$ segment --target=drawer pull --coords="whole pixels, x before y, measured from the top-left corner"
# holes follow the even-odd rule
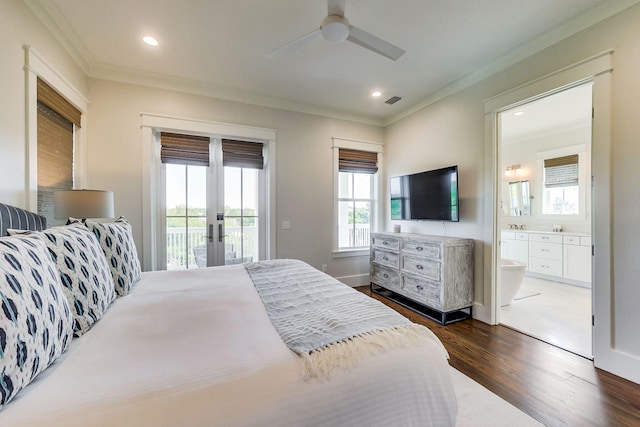
[[[388,242],[387,241],[383,241],[383,245],[388,245]]]
[[[385,279],[388,279],[389,277],[387,273],[384,273],[383,276]]]
[[[423,249],[424,248],[419,246],[417,247],[416,248],[417,251],[422,251]]]
[[[417,284],[416,289],[421,291],[422,290],[424,289],[422,286],[418,285]]]
[[[416,268],[419,270],[422,270],[423,268],[423,266],[418,264],[417,266],[416,264]]]
[[[550,250],[548,249],[541,249],[542,252],[550,252]]]
[[[386,261],[388,260],[388,258],[386,255],[381,258]]]
[[[548,240],[550,238],[546,236],[542,236],[541,239],[546,240]]]

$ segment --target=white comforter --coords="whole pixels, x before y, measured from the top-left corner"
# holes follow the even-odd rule
[[[41,375],[0,412],[0,426],[313,426],[399,426],[420,425],[446,426],[455,424],[456,402],[445,354],[437,343],[425,341],[422,347],[391,350],[327,381],[302,381],[299,357],[286,347],[271,324],[263,305],[245,269],[240,265],[196,270],[145,273],[131,294],[116,301],[89,333],[74,341],[65,355]]]

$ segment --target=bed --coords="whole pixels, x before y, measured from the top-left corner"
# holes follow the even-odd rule
[[[408,320],[395,330],[386,322],[398,320],[394,311],[297,260],[275,260],[246,264],[178,271],[144,272],[122,297],[105,292],[107,304],[99,318],[66,345],[66,349],[0,408],[0,425],[14,426],[177,426],[366,426],[455,425],[457,407],[446,352],[437,338],[429,331],[398,342],[392,333],[381,340],[378,332],[418,330]],[[378,314],[371,319],[382,319],[380,325],[365,326],[372,330],[328,344],[321,344],[318,350],[306,351],[319,321],[332,323],[330,329],[351,328],[372,311]],[[43,224],[7,222],[6,205],[0,205],[0,228],[43,228]],[[321,306],[326,299],[330,307],[314,318],[312,307]],[[86,326],[76,319],[74,335]],[[18,215],[34,215],[17,209]]]

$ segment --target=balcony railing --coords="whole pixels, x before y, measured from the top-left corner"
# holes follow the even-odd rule
[[[190,227],[187,233],[184,227],[168,227],[166,233],[167,269],[175,269],[194,268],[206,266],[206,227]],[[225,229],[225,264],[233,264],[241,262],[247,262],[258,259],[257,252],[257,227],[244,227],[242,231],[240,227],[227,227]],[[241,240],[244,233],[244,241]]]

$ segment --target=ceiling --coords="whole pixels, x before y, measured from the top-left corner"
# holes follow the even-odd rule
[[[519,59],[549,45],[629,6],[634,0],[420,0],[347,0],[345,14],[353,25],[406,50],[399,60],[393,61],[352,43],[331,43],[322,39],[274,60],[265,55],[272,50],[318,28],[327,11],[327,2],[321,0],[25,0],[91,77],[171,88],[226,99],[337,117],[369,123],[386,124],[420,107],[431,97],[454,83],[467,81]],[[160,43],[154,48],[141,42],[144,35],[153,35]],[[383,102],[394,95],[403,99],[392,106]],[[369,95],[374,88],[384,93],[378,99]]]
[[[538,99],[505,111],[500,114],[501,141],[503,145],[522,142],[526,142],[532,137],[538,136],[542,133],[557,132],[562,130],[582,128],[590,128],[592,115],[592,83],[586,83],[581,85]]]

